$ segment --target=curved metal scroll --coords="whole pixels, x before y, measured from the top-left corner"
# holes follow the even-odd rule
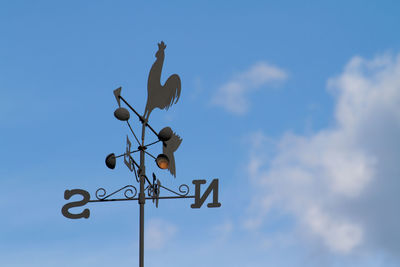
[[[105,200],[111,196],[123,190],[124,190],[124,195],[126,199],[134,199],[137,194],[137,188],[132,185],[127,185],[107,195],[106,191],[104,188],[100,188],[96,190],[96,198],[99,200]]]
[[[185,184],[181,184],[179,187],[179,191],[180,193],[174,191],[162,185],[160,185],[160,187],[165,189],[170,192],[178,196],[186,196],[188,195],[190,190],[189,191],[189,186]]]

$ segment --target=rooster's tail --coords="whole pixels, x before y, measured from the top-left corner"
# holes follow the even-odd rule
[[[165,104],[163,108],[167,109],[174,104],[176,104],[180,96],[181,90],[181,82],[180,78],[177,74],[173,74],[168,78],[163,87],[163,92],[166,92],[167,96],[165,98]]]

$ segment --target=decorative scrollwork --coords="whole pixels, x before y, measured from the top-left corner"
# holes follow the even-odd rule
[[[127,185],[107,195],[106,189],[102,188],[97,189],[96,194],[96,198],[99,200],[105,200],[111,196],[123,190],[124,190],[124,195],[126,199],[134,199],[137,194],[137,188],[132,185]]]
[[[124,192],[124,196],[128,199],[132,199],[136,196],[137,192],[137,189],[133,186],[128,186],[131,188],[127,188]],[[128,194],[130,194],[133,196],[128,196]],[[133,190],[134,188],[134,192]]]
[[[185,184],[181,184],[179,187],[179,191],[180,193],[174,191],[164,186],[160,185],[160,187],[165,189],[170,192],[178,196],[186,196],[188,195],[190,190],[189,191],[189,186]]]
[[[146,187],[145,190],[145,192],[147,188],[147,192],[148,196],[152,196],[154,191],[153,186],[150,186],[150,185]]]
[[[188,195],[190,190],[189,191],[189,186],[185,184],[181,184],[179,187],[179,192],[182,193],[183,197],[184,196]]]
[[[157,196],[158,192],[159,194],[159,189],[161,185],[162,184],[158,181],[159,182],[155,184],[151,184],[149,185],[145,188],[145,192],[147,189],[147,193],[150,198],[150,196],[154,197]]]
[[[95,195],[96,193],[96,198],[99,200],[103,200],[105,195],[106,195],[106,190],[103,188],[99,188],[98,190],[97,188]]]

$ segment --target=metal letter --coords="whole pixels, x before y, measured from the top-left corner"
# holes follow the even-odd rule
[[[193,180],[192,182],[195,186],[195,203],[191,205],[191,208],[200,208],[203,204],[208,196],[213,190],[213,202],[206,205],[210,208],[215,207],[220,207],[221,205],[222,204],[218,202],[218,179],[213,179],[213,180],[202,196],[200,196],[201,192],[200,193],[200,188],[201,184],[205,184],[207,180]]]
[[[77,214],[73,214],[69,212],[69,208],[80,207],[85,205],[89,202],[90,198],[90,194],[87,191],[79,189],[74,189],[72,190],[65,190],[64,197],[68,201],[72,196],[77,194],[82,195],[83,199],[79,201],[76,201],[65,204],[62,208],[62,214],[66,217],[72,219],[87,218],[85,219],[89,218],[90,214],[90,213],[89,209],[84,209],[81,213]]]
[[[126,153],[124,155],[124,162],[131,172],[134,170],[134,165],[133,160],[132,160],[130,151],[131,149],[131,143],[127,135]]]

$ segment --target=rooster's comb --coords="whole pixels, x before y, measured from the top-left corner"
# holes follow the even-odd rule
[[[166,47],[165,43],[162,41],[160,42],[162,43],[158,43],[158,45],[159,49],[163,49],[163,51]]]

